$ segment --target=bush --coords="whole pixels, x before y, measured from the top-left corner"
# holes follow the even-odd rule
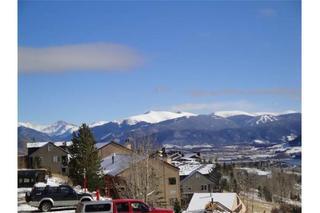
[[[301,207],[291,205],[287,204],[281,204],[279,208],[273,208],[271,211],[271,213],[301,213]]]

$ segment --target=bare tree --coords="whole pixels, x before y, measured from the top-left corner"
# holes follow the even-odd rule
[[[127,191],[123,192],[122,196],[129,196],[132,198],[141,199],[150,204],[151,205],[159,205],[165,201],[159,188],[161,176],[161,168],[157,168],[158,164],[155,163],[154,154],[156,152],[156,148],[154,144],[154,139],[148,136],[146,136],[136,140],[129,141],[132,151],[130,158],[130,164],[129,168],[125,177]]]

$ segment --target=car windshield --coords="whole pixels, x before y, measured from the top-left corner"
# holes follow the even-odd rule
[[[147,205],[141,202],[133,202],[132,201],[131,206],[134,212],[148,212],[149,208]]]

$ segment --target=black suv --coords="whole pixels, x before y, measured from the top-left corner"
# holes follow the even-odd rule
[[[91,195],[87,193],[77,193],[71,186],[67,185],[60,185],[54,186],[42,184],[35,184],[31,192],[27,192],[25,198],[27,203],[32,206],[35,207],[44,212],[50,211],[51,207],[75,207],[79,202],[88,201],[92,201],[93,199]]]

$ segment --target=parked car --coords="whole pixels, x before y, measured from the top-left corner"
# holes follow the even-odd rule
[[[34,186],[31,192],[27,192],[25,198],[27,203],[32,206],[35,207],[44,212],[50,211],[51,207],[76,207],[79,202],[92,201],[93,199],[91,195],[87,193],[77,193],[71,186],[67,185],[47,185],[44,183],[38,183],[34,185]]]
[[[150,207],[141,200],[133,199],[114,199],[113,202],[113,212],[116,213],[122,213],[126,212],[133,213],[140,213],[144,212],[157,213],[173,213],[173,210],[169,209],[160,208],[156,208]]]
[[[123,213],[147,213],[145,212],[152,213],[173,213],[174,211],[170,209],[156,208],[150,207],[141,200],[133,199],[113,199],[115,200],[99,201],[95,201],[79,203],[77,207],[76,213],[102,212]],[[87,207],[88,209],[85,208]]]
[[[93,212],[102,213],[112,213],[113,211],[113,204],[112,200],[105,200],[103,201],[94,201],[82,202],[78,203],[76,211],[76,213],[89,213]]]

